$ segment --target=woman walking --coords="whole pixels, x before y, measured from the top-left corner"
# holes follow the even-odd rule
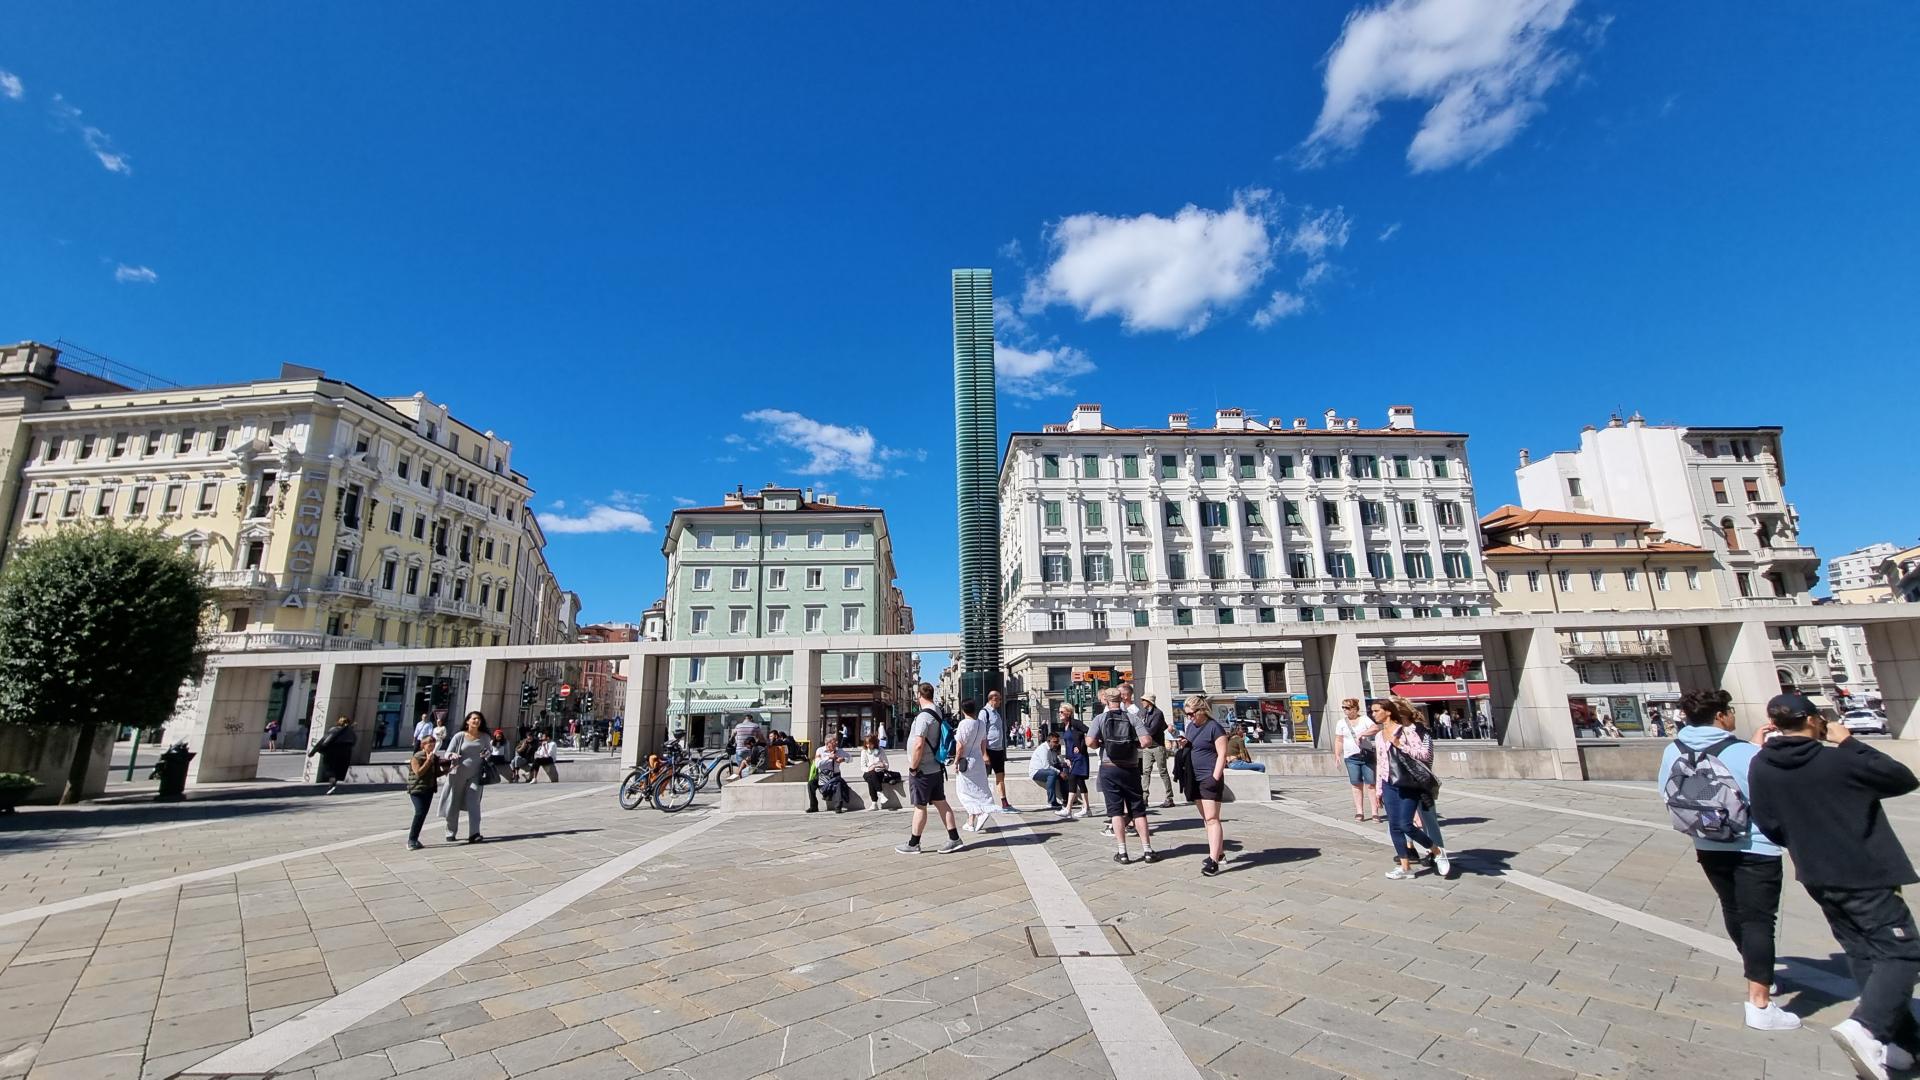
[[[1220,816],[1220,805],[1223,800],[1228,738],[1224,727],[1208,713],[1204,696],[1192,695],[1185,702],[1186,722],[1181,740],[1190,747],[1190,761],[1197,784],[1196,802],[1202,817],[1207,839],[1209,855],[1203,861],[1200,872],[1207,877],[1218,874],[1225,856],[1223,827]]]
[[[422,848],[419,836],[430,809],[433,796],[436,792],[441,763],[436,754],[434,740],[429,736],[420,741],[419,747],[409,761],[406,788],[413,805],[413,813],[407,843],[408,850],[418,850]]]
[[[1371,739],[1375,729],[1375,724],[1361,718],[1361,704],[1355,697],[1342,700],[1343,717],[1336,725],[1333,750],[1338,768],[1344,769],[1354,800],[1354,821],[1367,821],[1367,803],[1371,802],[1373,821],[1385,821],[1377,786],[1376,765]]]
[[[877,735],[869,734],[865,740],[861,756],[862,773],[867,785],[869,810],[878,812],[882,807],[883,791],[889,769],[889,763],[886,751],[881,745]]]
[[[1064,804],[1056,816],[1069,819],[1086,816],[1089,811],[1087,780],[1090,772],[1088,755],[1085,744],[1086,728],[1077,719],[1072,705],[1063,703],[1059,709],[1061,744],[1066,767],[1059,782],[1064,793]],[[1075,798],[1079,801],[1079,809],[1075,809]]]
[[[977,832],[985,826],[990,815],[999,805],[998,796],[994,793],[986,766],[986,723],[979,717],[977,703],[967,698],[959,704],[963,718],[955,731],[953,757],[958,775],[958,792],[960,801],[968,816],[963,831]]]
[[[331,783],[325,794],[332,794],[345,779],[352,760],[357,737],[350,718],[343,715],[337,719],[335,726],[324,733],[308,752],[309,756],[319,755],[322,775],[317,775],[318,780]]]
[[[481,830],[481,800],[493,741],[486,732],[485,717],[480,711],[467,713],[464,730],[452,737],[442,757],[447,763],[448,782],[441,801],[447,829],[445,840],[451,842],[457,838],[460,814],[464,809],[468,817],[469,843],[484,842]]]
[[[1436,867],[1443,877],[1450,875],[1450,867],[1445,854],[1428,834],[1413,823],[1413,816],[1426,792],[1405,782],[1393,783],[1392,755],[1397,752],[1416,762],[1429,765],[1432,760],[1432,744],[1416,724],[1416,710],[1402,697],[1375,700],[1370,712],[1378,727],[1374,740],[1377,764],[1377,785],[1387,818],[1398,864],[1384,875],[1391,880],[1412,879],[1413,842],[1433,848]]]

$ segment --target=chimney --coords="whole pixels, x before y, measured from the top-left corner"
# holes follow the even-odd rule
[[[1414,408],[1409,405],[1394,405],[1389,407],[1388,422],[1388,428],[1392,430],[1410,430],[1415,429]]]
[[[819,501],[822,505],[835,506],[839,505],[838,494],[822,493],[819,497]]]
[[[1183,412],[1168,414],[1168,428],[1174,430],[1187,430],[1189,426],[1189,414]]]
[[[1303,431],[1308,429],[1308,422],[1306,418],[1302,417],[1297,417],[1293,419],[1292,426],[1293,430]]]
[[[1216,430],[1246,430],[1247,426],[1244,411],[1238,407],[1216,410]]]
[[[1530,464],[1530,451],[1526,448],[1521,448],[1519,452],[1519,465],[1524,468]]]
[[[1324,416],[1326,430],[1338,430],[1340,426],[1337,414],[1337,410],[1329,408],[1325,411]]]
[[[814,489],[810,486],[804,489],[803,494],[803,502],[814,502]]]
[[[1620,428],[1624,426],[1623,418],[1617,412],[1611,414],[1607,426],[1610,428]]]
[[[1640,412],[1636,410],[1627,422],[1630,427],[1638,429],[1646,427],[1646,419]]]
[[[1347,430],[1352,431],[1358,429],[1358,423],[1357,418],[1346,418],[1344,423]]]
[[[725,493],[723,499],[723,505],[731,507],[743,505],[743,499],[740,493],[735,492],[733,493]]]
[[[1084,403],[1076,406],[1067,428],[1072,431],[1101,430],[1104,426],[1102,420],[1102,406],[1097,403]]]

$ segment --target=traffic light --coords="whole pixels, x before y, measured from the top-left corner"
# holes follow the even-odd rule
[[[582,705],[582,710],[587,713],[592,713],[594,710],[594,693],[588,690],[584,695]]]
[[[530,682],[523,682],[521,693],[520,703],[523,710],[532,708],[536,702],[537,694],[536,687]]]
[[[556,692],[550,695],[549,702],[549,711],[556,714],[562,712],[562,699]]]

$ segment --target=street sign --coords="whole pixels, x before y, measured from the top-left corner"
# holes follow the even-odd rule
[[[566,699],[570,697],[572,693],[572,687],[567,683],[562,683],[558,688],[558,694],[562,699]]]
[[[1468,693],[1469,689],[1468,679],[1463,677],[1455,679],[1455,689],[1457,693],[1464,695]]]

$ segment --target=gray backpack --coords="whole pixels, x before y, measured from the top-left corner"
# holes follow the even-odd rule
[[[1742,741],[1738,737],[1730,735],[1703,750],[1695,750],[1678,743],[1679,753],[1663,785],[1663,793],[1675,830],[1694,838],[1722,842],[1738,841],[1748,834],[1750,826],[1750,808],[1732,772],[1720,759],[1720,753]]]

